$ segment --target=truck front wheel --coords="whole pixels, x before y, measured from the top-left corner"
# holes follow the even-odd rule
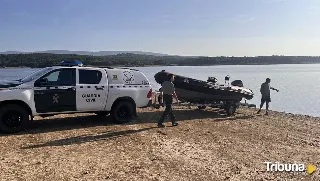
[[[132,120],[134,112],[134,107],[130,102],[126,101],[121,101],[117,103],[116,104],[113,108],[112,107],[111,113],[113,120],[117,123],[121,123],[119,124],[130,122]]]
[[[20,131],[26,127],[30,120],[29,121],[29,116],[28,111],[24,108],[18,105],[12,104],[8,104],[10,105],[5,105],[0,108],[0,131],[4,132],[5,133],[15,133]]]

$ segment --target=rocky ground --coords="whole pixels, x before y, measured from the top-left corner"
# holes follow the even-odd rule
[[[59,115],[43,119],[38,117],[27,131],[13,135],[0,135],[0,180],[7,180],[161,180],[241,180],[320,180],[319,170],[309,176],[306,172],[297,173],[283,172],[268,172],[265,162],[295,163],[312,164],[320,168],[320,119],[307,116],[272,112],[268,116],[255,114],[256,110],[244,108],[238,110],[235,116],[227,117],[211,109],[201,110],[176,107],[176,116],[180,125],[172,128],[170,122],[166,122],[167,128],[157,128],[156,123],[162,112],[163,108],[158,110],[149,108],[145,109],[139,109],[139,117],[129,124],[121,125],[113,124],[109,117],[99,117],[89,114]]]

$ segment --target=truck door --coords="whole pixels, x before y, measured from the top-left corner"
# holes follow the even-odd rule
[[[80,111],[99,111],[104,110],[106,104],[108,92],[108,82],[106,72],[100,69],[90,68],[79,68],[77,72],[77,110]]]
[[[62,68],[60,69],[56,69],[46,74],[37,80],[34,84],[34,99],[36,110],[39,113],[68,112],[66,111],[76,111],[76,73],[74,68]]]

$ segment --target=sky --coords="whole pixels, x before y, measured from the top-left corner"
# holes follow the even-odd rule
[[[7,51],[34,51],[57,50],[94,51],[146,51],[176,55],[207,56],[254,56],[277,55],[320,56],[320,0],[314,0],[0,0],[0,52]]]

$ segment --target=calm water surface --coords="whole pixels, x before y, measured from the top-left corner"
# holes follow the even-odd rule
[[[163,70],[169,71],[178,74],[198,79],[205,80],[210,76],[216,77],[220,83],[223,83],[225,75],[230,75],[231,80],[241,79],[244,83],[245,87],[252,89],[254,91],[255,95],[253,99],[248,102],[259,105],[261,96],[259,91],[261,83],[263,83],[267,77],[271,78],[271,86],[272,86],[280,90],[279,92],[271,91],[271,97],[272,101],[270,105],[270,109],[280,111],[316,116],[320,116],[319,107],[320,109],[320,64],[308,64],[306,65],[241,65],[219,66],[202,66],[192,67],[186,66],[154,67],[134,67],[144,73],[148,77],[154,89],[159,89],[159,85],[155,82],[153,75],[157,72]],[[36,70],[37,69],[27,69],[0,69],[0,80],[17,79],[23,77]]]

